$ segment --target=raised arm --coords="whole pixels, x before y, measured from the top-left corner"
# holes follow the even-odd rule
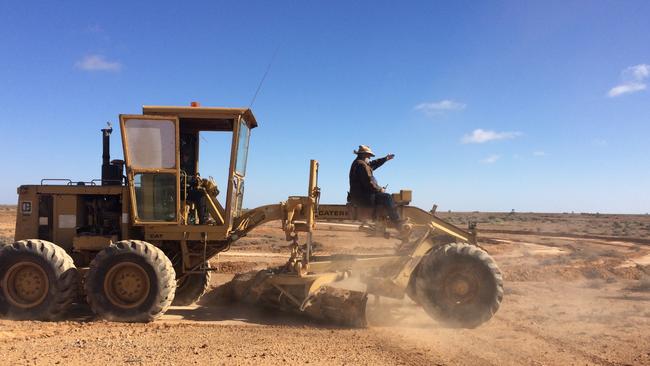
[[[395,155],[393,154],[388,154],[388,155],[382,158],[376,159],[372,161],[369,162],[370,167],[374,170],[378,169],[380,167],[386,162],[389,160],[393,159]]]
[[[385,157],[383,158],[381,158],[370,161],[369,164],[372,169],[375,170],[382,166],[388,159]]]

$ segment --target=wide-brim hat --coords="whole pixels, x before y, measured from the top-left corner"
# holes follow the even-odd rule
[[[359,145],[359,146],[358,150],[354,150],[353,152],[358,155],[361,154],[367,154],[374,157],[375,155],[372,151],[370,147],[365,145]]]

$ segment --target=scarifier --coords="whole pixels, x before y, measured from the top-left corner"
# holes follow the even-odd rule
[[[190,107],[144,106],[141,115],[119,115],[124,160],[111,160],[109,147],[112,127],[103,129],[103,159],[101,179],[85,182],[46,178],[38,185],[19,186],[15,243],[0,248],[0,315],[13,318],[51,320],[61,318],[82,290],[91,308],[98,316],[114,321],[145,322],[157,319],[172,305],[187,305],[196,302],[207,290],[211,274],[210,260],[258,226],[270,221],[279,220],[291,249],[290,259],[283,266],[237,275],[229,285],[232,295],[240,300],[300,313],[328,322],[350,326],[366,326],[365,310],[368,294],[400,299],[407,295],[435,319],[452,326],[475,327],[490,319],[497,310],[503,297],[502,276],[495,262],[477,243],[475,226],[463,230],[437,217],[434,212],[409,206],[412,191],[404,190],[392,195],[402,216],[408,222],[398,229],[393,227],[381,208],[356,207],[350,204],[331,205],[319,203],[318,162],[311,159],[307,195],[291,196],[285,201],[248,210],[242,208],[250,133],[258,125],[251,109],[203,107],[193,102]],[[393,255],[319,256],[312,249],[312,232],[319,228],[355,228],[379,238],[398,238],[402,243]],[[219,192],[213,180],[197,177],[200,132],[219,131],[232,134],[225,197],[217,198]],[[330,285],[360,272],[367,291],[354,291]],[[204,201],[209,220],[198,214],[199,200]],[[306,237],[301,244],[299,233]]]

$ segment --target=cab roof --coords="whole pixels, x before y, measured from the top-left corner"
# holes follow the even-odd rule
[[[253,128],[258,126],[257,122],[250,108],[236,108],[189,106],[142,106],[142,113],[145,115],[156,115],[177,116],[181,122],[188,122],[202,130],[224,130],[228,129],[232,130],[232,121],[242,115],[249,127]],[[230,128],[226,127],[230,124]]]

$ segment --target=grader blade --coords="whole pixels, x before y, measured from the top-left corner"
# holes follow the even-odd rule
[[[275,274],[267,269],[259,272],[254,271],[236,275],[230,283],[230,291],[234,300],[250,304],[301,314],[315,320],[329,324],[352,327],[363,327],[367,326],[366,313],[367,293],[329,286],[324,284],[336,280],[337,274],[299,276],[282,274]]]
[[[319,290],[310,300],[304,311],[311,318],[324,320],[329,323],[346,326],[357,327],[367,327],[366,313],[367,293],[328,286],[322,286]]]

